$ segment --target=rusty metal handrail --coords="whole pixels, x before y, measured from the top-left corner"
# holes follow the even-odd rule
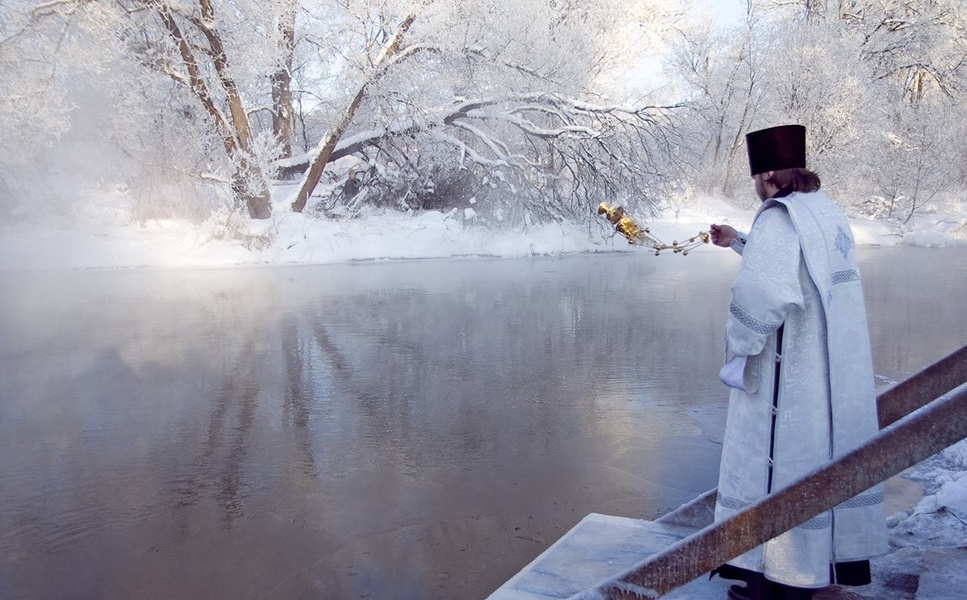
[[[881,393],[877,396],[878,419],[879,427],[883,429],[915,410],[948,391],[967,381],[967,345]],[[656,522],[696,527],[701,527],[712,522],[714,506],[717,489],[712,488],[681,507],[656,519]]]
[[[920,380],[920,385],[902,384],[885,393],[892,424],[858,448],[795,481],[788,486],[763,498],[729,518],[711,525],[676,543],[618,575],[574,596],[572,600],[582,599],[658,597],[688,582],[733,558],[882,482],[967,436],[967,378],[959,378],[960,386],[940,391],[940,397],[928,403],[923,402],[924,395],[917,388],[936,390],[958,379],[952,376],[967,365],[967,346],[908,380]],[[915,410],[901,419],[894,419],[899,406]]]
[[[957,387],[967,381],[967,346],[965,346],[920,371],[906,380],[879,394],[877,399],[879,426],[883,429],[943,394]]]

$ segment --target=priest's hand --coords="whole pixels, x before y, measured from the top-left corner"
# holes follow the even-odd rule
[[[722,225],[712,224],[710,227],[711,240],[714,245],[727,248],[731,245],[732,241],[736,239],[737,235],[737,230],[729,225]]]

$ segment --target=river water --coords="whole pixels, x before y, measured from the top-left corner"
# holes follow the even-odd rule
[[[0,274],[0,599],[142,598],[331,599],[483,598],[591,511],[652,519],[714,486],[728,393],[715,377],[722,357],[722,330],[738,256],[710,247],[683,257],[620,254],[504,260],[473,259],[199,271],[104,271]],[[882,383],[906,377],[967,343],[967,250],[886,248],[860,251],[876,371]]]

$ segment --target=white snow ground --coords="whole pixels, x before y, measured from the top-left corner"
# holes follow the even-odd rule
[[[219,268],[236,266],[322,264],[362,260],[437,258],[470,255],[512,257],[590,252],[635,251],[600,218],[594,217],[590,225],[550,224],[529,227],[524,231],[500,232],[480,224],[471,208],[444,213],[432,211],[411,215],[393,211],[372,212],[353,219],[325,220],[291,212],[283,201],[276,204],[272,219],[260,222],[222,212],[199,224],[182,218],[138,222],[132,214],[130,194],[122,190],[88,193],[86,202],[74,201],[69,217],[45,214],[37,210],[18,217],[18,222],[0,226],[0,271],[132,268]],[[957,210],[919,217],[901,233],[897,226],[875,221],[852,221],[857,245],[897,245],[940,246],[967,245],[967,202]],[[699,198],[674,212],[670,211],[654,221],[645,222],[663,242],[682,241],[707,229],[710,223],[727,223],[747,231],[754,212],[736,209],[720,199]],[[715,251],[719,249],[701,248],[694,251]]]

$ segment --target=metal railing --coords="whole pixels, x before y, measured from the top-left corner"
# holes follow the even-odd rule
[[[620,574],[574,596],[570,600],[656,598],[689,582],[737,556],[760,545],[821,513],[830,509],[967,437],[967,350],[966,346],[878,396],[878,413],[881,431],[863,445],[756,502],[728,519],[712,524],[648,558]],[[689,511],[714,498],[714,489],[685,507]]]

